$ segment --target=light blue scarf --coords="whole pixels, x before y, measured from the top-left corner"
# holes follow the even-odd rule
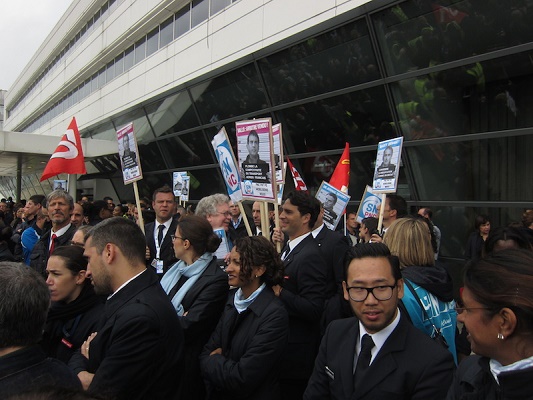
[[[174,296],[171,301],[177,312],[178,316],[182,316],[185,312],[181,303],[184,297],[189,290],[199,278],[213,259],[213,254],[209,252],[205,252],[200,258],[190,265],[188,265],[183,261],[179,261],[172,266],[163,277],[160,283],[167,295],[182,276],[188,277],[187,280]]]
[[[234,299],[234,305],[239,314],[246,310],[249,306],[258,296],[263,290],[267,286],[264,282],[260,287],[253,292],[248,298],[243,298],[242,288],[240,288],[235,292]]]

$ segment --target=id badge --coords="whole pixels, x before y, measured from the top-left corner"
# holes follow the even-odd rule
[[[163,269],[163,260],[156,259],[156,273],[161,274],[164,272]]]

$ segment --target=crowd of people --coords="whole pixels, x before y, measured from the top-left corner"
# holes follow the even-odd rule
[[[7,399],[278,399],[527,399],[533,375],[533,210],[525,211],[521,225],[491,228],[487,215],[478,217],[467,250],[464,285],[457,298],[450,275],[438,259],[441,232],[432,222],[432,210],[425,206],[409,216],[407,202],[400,196],[390,193],[382,206],[383,224],[379,228],[377,218],[365,218],[359,223],[354,212],[347,212],[345,231],[332,231],[324,225],[325,205],[306,192],[289,192],[279,212],[279,226],[275,226],[275,209],[253,202],[250,214],[224,194],[214,194],[201,199],[194,210],[178,206],[170,186],[155,189],[151,200],[143,199],[144,226],[140,226],[134,205],[115,205],[111,197],[91,202],[85,197],[76,203],[70,194],[58,188],[46,196],[33,195],[24,206],[1,201],[2,223],[0,246],[0,395]],[[270,227],[265,226],[260,214],[267,210]]]

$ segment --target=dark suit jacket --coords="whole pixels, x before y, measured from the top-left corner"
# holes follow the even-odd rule
[[[455,365],[450,352],[433,342],[429,337],[410,324],[402,315],[398,325],[391,334],[367,370],[364,380],[357,390],[357,397],[353,397],[354,392],[353,369],[356,341],[359,335],[359,324],[357,318],[350,318],[334,321],[329,326],[321,343],[314,370],[304,395],[304,400],[319,399],[330,399],[393,400],[406,399],[435,400],[444,399],[452,381]]]
[[[235,240],[240,237],[244,237],[248,236],[245,223],[244,218],[247,218],[251,229],[252,235],[256,235],[256,228],[253,219],[246,217],[248,216],[243,216],[238,225],[237,228],[234,227],[232,222],[230,222],[228,230],[228,234],[229,234],[232,240],[233,244]]]
[[[234,295],[236,290],[231,292],[222,317],[200,357],[201,366],[204,377],[209,384],[210,399],[226,399],[275,400],[280,398],[279,377],[279,371],[278,364],[286,347],[289,332],[287,312],[279,299],[277,299],[270,287],[266,287],[246,310],[239,315],[234,305]],[[222,347],[222,355],[216,355],[210,356],[211,351]]]
[[[167,272],[170,267],[177,261],[174,252],[173,244],[170,236],[175,233],[177,225],[177,220],[173,219],[169,229],[166,233],[161,245],[160,254],[159,258],[163,260],[163,274]],[[147,245],[150,251],[150,258],[146,264],[147,268],[156,273],[156,269],[151,264],[156,255],[156,246],[155,244],[157,239],[154,235],[154,230],[155,222],[152,222],[145,225],[145,233]]]
[[[284,304],[289,314],[289,325],[290,329],[289,344],[281,365],[283,379],[307,379],[311,373],[319,342],[319,324],[323,309],[327,276],[325,263],[320,253],[320,249],[313,237],[309,235],[291,251],[284,261],[285,271],[285,277],[282,291],[279,297]]]
[[[178,380],[180,381],[179,398],[188,399],[204,399],[205,395],[198,357],[216,326],[219,320],[226,302],[229,288],[227,275],[218,265],[215,256],[202,275],[188,291],[182,301],[182,305],[187,315],[179,318],[182,327],[185,335],[184,362],[186,369]]]
[[[47,263],[49,256],[49,249],[51,234],[51,229],[49,231],[43,234],[37,242],[34,247],[30,256],[30,267],[35,270],[43,276],[46,277],[46,269]],[[72,224],[69,228],[64,234],[57,238],[55,248],[62,246],[68,245],[74,234],[77,228]]]
[[[161,287],[156,276],[146,270],[123,288],[107,301],[104,314],[105,322],[90,345],[89,361],[79,353],[74,354],[69,363],[76,373],[84,370],[95,374],[88,392],[121,399],[171,399],[175,397],[178,384],[176,377],[180,374],[183,344],[183,333],[174,309],[168,297]]]

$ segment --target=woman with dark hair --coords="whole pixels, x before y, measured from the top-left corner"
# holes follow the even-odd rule
[[[288,314],[283,304],[274,294],[272,286],[281,284],[283,277],[283,264],[273,245],[263,236],[240,237],[231,252],[226,271],[230,285],[237,288],[230,295],[223,314],[214,332],[200,357],[202,371],[208,386],[208,399],[226,399],[275,400],[281,398],[279,383],[279,362],[287,344],[289,331]]]
[[[471,233],[466,244],[465,255],[466,260],[476,260],[481,258],[483,246],[489,234],[490,230],[490,221],[488,216],[484,215],[478,215],[475,220],[475,231]]]
[[[533,252],[522,249],[510,249],[497,252],[466,267],[464,278],[464,289],[462,293],[462,306],[457,308],[458,320],[464,324],[469,333],[468,338],[476,355],[468,357],[460,364],[447,399],[481,400],[504,399],[531,399],[533,390]]]
[[[47,355],[67,363],[74,352],[79,349],[81,345],[91,333],[98,331],[98,323],[103,311],[103,299],[96,295],[90,280],[86,279],[87,259],[83,256],[84,248],[77,246],[64,246],[54,249],[48,261],[46,271],[48,275],[46,282],[49,288],[52,302],[48,315],[41,344]]]
[[[175,308],[184,332],[184,364],[186,368],[180,376],[181,384],[177,398],[190,399],[205,399],[205,390],[201,377],[198,357],[214,329],[223,309],[229,289],[226,274],[217,264],[217,260],[214,253],[222,240],[213,231],[212,227],[206,219],[198,216],[185,216],[179,220],[175,233],[172,237],[175,256],[180,260],[172,266],[162,278],[161,285],[169,297]]]

